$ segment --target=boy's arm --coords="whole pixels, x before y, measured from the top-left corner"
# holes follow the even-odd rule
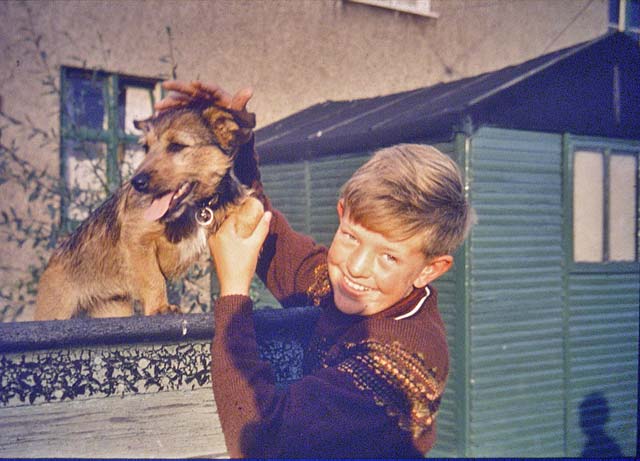
[[[320,284],[324,275],[319,269],[325,264],[327,251],[326,247],[318,245],[311,237],[295,232],[291,227],[284,216],[277,210],[272,208],[267,199],[264,207],[273,213],[270,230],[262,249],[256,271],[267,287],[280,302],[286,307],[307,305],[318,302],[317,296],[311,291],[312,287]]]
[[[323,370],[322,376],[308,376],[286,388],[277,389],[270,364],[259,359],[250,298],[237,296],[219,298],[214,309],[215,323],[215,333],[212,345],[211,377],[216,405],[229,455],[233,458],[248,457],[307,457],[312,454],[322,455],[322,450],[371,433],[372,426],[391,434],[388,418],[382,408],[376,406],[373,400],[365,398],[349,381],[346,375],[335,370]],[[348,448],[336,446],[336,450],[348,453]]]

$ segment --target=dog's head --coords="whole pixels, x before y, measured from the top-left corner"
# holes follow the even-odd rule
[[[254,119],[252,114],[240,114],[214,106],[194,103],[190,105],[165,111],[148,119],[135,122],[135,126],[143,132],[141,140],[146,152],[146,156],[132,177],[131,184],[137,195],[138,206],[145,209],[144,218],[150,221],[158,220],[168,223],[181,219],[184,214],[212,202],[221,203],[234,201],[240,193],[241,182],[250,187],[252,182],[259,179],[256,160],[251,146],[251,157],[256,165],[248,165],[252,172],[239,172],[240,183],[234,170],[236,160],[242,156],[242,163],[247,163],[245,145],[252,145]]]

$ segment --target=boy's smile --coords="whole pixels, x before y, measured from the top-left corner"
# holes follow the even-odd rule
[[[442,273],[438,269],[438,263],[428,262],[421,250],[421,240],[419,235],[400,241],[394,241],[380,233],[372,231],[350,220],[348,212],[339,202],[338,209],[340,224],[328,253],[328,270],[334,294],[334,301],[339,310],[346,314],[371,315],[382,311],[391,306],[410,294],[414,287],[422,288]]]

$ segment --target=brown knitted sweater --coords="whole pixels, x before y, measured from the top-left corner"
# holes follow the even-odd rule
[[[271,228],[258,265],[258,273],[273,293],[286,306],[315,304],[323,308],[305,358],[305,375],[286,388],[276,387],[270,365],[259,358],[253,321],[251,299],[244,296],[221,297],[214,306],[215,334],[212,346],[212,383],[220,420],[231,457],[421,457],[431,448],[435,440],[435,418],[448,373],[448,354],[444,326],[437,308],[437,295],[433,288],[415,290],[406,298],[386,310],[371,316],[349,316],[338,311],[334,304],[326,267],[326,249],[315,244],[310,238],[293,232],[282,215],[274,210]]]

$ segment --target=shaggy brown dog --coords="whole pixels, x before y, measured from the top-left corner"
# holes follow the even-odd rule
[[[259,174],[254,154],[252,129],[255,125],[253,114],[231,112],[217,107],[192,104],[186,107],[166,111],[135,125],[144,132],[141,140],[147,153],[131,180],[125,184],[87,218],[76,231],[57,248],[39,282],[35,320],[67,319],[82,313],[95,317],[129,316],[133,314],[133,301],[140,301],[145,315],[179,311],[179,307],[168,304],[165,279],[180,276],[207,250],[207,237],[217,229],[229,213],[238,212],[242,227],[239,232],[249,234],[262,213],[262,204],[250,195],[253,191],[248,187],[259,185]]]

